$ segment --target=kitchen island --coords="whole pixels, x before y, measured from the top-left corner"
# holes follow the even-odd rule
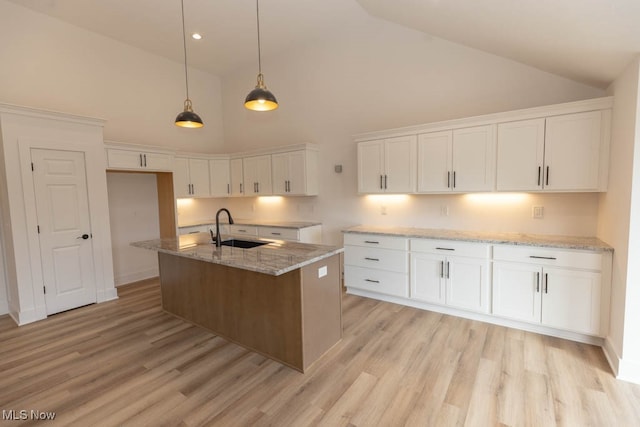
[[[271,358],[302,372],[340,340],[342,335],[340,254],[343,249],[339,247],[261,239],[253,239],[267,244],[247,249],[227,246],[217,247],[210,243],[210,236],[204,232],[180,236],[132,243],[133,246],[157,251],[159,259],[162,306],[165,311],[209,330],[217,335]]]

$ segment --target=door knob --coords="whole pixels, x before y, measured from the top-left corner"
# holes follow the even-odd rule
[[[88,234],[84,234],[76,238],[79,239],[83,239],[85,240],[89,238],[89,235]]]

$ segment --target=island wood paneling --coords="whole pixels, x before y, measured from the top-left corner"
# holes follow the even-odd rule
[[[299,370],[303,371],[341,338],[340,282],[338,269],[339,255],[334,256],[279,276],[274,276],[163,253],[159,253],[162,305],[166,311],[205,328],[223,337]],[[327,266],[327,275],[319,279],[317,269],[322,266]],[[303,289],[307,296],[303,301]]]

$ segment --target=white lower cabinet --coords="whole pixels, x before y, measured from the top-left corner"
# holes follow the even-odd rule
[[[594,337],[603,337],[608,329],[612,253],[606,251],[552,248],[509,244],[495,244],[423,238],[406,238],[391,234],[347,233],[344,236],[345,287],[352,293],[422,308],[525,329],[586,342],[594,342]]]
[[[344,280],[347,287],[388,295],[408,298],[409,294],[408,259],[408,239],[383,236],[356,234],[346,234],[344,238],[345,243],[344,262]]]
[[[489,248],[487,244],[460,243],[421,239],[411,239],[410,243],[411,247],[411,299],[484,313],[489,313],[489,282],[488,278],[489,264],[488,260]],[[469,256],[452,255],[458,253]]]
[[[498,316],[578,333],[601,336],[605,332],[601,324],[602,273],[600,269],[601,262],[594,265],[594,257],[600,257],[600,254],[563,251],[542,250],[535,248],[509,248],[495,247],[494,252],[493,279],[493,314]],[[531,253],[527,262],[514,262],[513,250]]]

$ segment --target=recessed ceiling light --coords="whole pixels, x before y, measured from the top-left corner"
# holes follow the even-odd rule
[[[198,40],[202,39],[202,35],[198,33],[193,33],[192,36],[193,39]]]

